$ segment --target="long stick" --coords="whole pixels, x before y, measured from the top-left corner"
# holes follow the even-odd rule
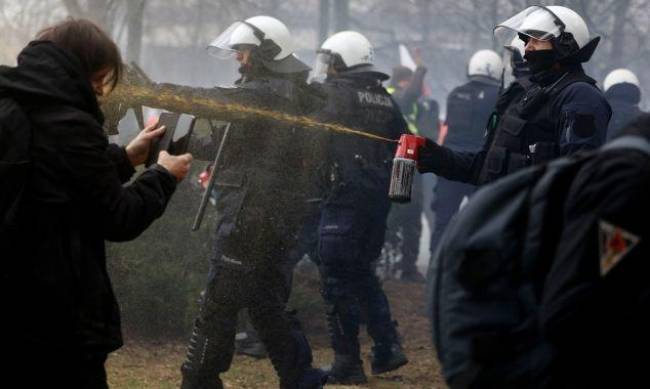
[[[192,231],[196,231],[200,228],[207,204],[210,198],[214,185],[216,181],[217,172],[216,171],[221,154],[230,129],[231,123],[229,122],[226,126],[212,166],[212,170],[210,178],[206,189],[203,195],[201,200],[200,207],[195,217],[194,222],[192,227]]]

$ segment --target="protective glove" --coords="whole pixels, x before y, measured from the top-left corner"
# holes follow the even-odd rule
[[[424,145],[419,147],[418,152],[418,159],[417,168],[420,173],[429,173],[434,172],[434,168],[438,162],[439,163],[441,158],[440,153],[442,148],[432,140],[426,137]]]

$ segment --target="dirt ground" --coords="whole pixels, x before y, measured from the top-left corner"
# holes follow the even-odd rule
[[[394,317],[399,321],[399,330],[402,336],[406,354],[410,360],[409,364],[396,371],[377,376],[370,376],[367,360],[371,344],[368,337],[364,333],[361,339],[365,358],[365,369],[369,376],[368,384],[361,386],[326,386],[333,388],[376,388],[380,389],[397,388],[418,389],[445,388],[431,345],[428,320],[425,315],[424,285],[420,284],[389,281],[384,286],[390,301]],[[186,348],[185,343],[180,341],[155,344],[149,343],[145,344],[127,339],[126,346],[111,355],[107,367],[111,389],[157,389],[178,388],[180,383],[180,368]],[[256,360],[248,357],[236,356],[230,371],[221,376],[227,389],[278,388],[274,370],[268,360]],[[308,336],[314,350],[314,366],[323,366],[331,363],[332,353],[328,347],[323,314],[321,319],[312,317],[309,323],[305,323]]]

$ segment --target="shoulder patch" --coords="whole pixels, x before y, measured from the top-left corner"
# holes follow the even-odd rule
[[[601,220],[599,223],[599,237],[600,267],[600,273],[602,277],[606,276],[612,268],[616,266],[639,242],[641,238],[611,223]]]

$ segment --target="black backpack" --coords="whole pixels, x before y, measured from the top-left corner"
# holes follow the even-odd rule
[[[544,388],[550,379],[554,350],[543,338],[539,329],[538,314],[544,280],[552,263],[562,229],[564,203],[573,179],[585,162],[594,157],[598,151],[565,157],[546,164],[528,168],[481,188],[449,224],[431,261],[428,277],[429,312],[432,324],[433,341],[445,378],[451,388]],[[615,141],[604,148],[634,148],[650,155],[650,144],[641,137],[626,136]]]
[[[30,156],[31,138],[31,128],[29,120],[23,110],[14,99],[10,98],[0,91],[0,234],[4,232],[11,224],[28,178],[31,166]]]

